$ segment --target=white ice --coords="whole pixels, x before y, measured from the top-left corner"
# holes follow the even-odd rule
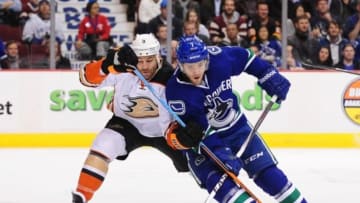
[[[88,150],[84,148],[49,149],[45,148],[33,149],[4,149],[0,150],[0,203],[71,203],[70,192],[75,187],[80,170]],[[207,193],[199,188],[193,179],[187,174],[177,174],[170,161],[159,152],[150,148],[142,148],[133,152],[126,161],[115,161],[111,164],[109,172],[103,185],[90,203],[138,203],[142,202],[155,203],[203,203],[207,197]],[[310,203],[319,203],[360,202],[360,149],[272,149],[279,162],[279,167],[282,168],[307,199]],[[245,181],[265,203],[273,201],[254,186],[251,181],[246,178],[244,172],[239,177]]]

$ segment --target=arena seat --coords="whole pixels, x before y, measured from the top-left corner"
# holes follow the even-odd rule
[[[4,24],[0,24],[0,38],[4,41],[12,40],[21,41],[22,31],[22,27],[18,26],[12,26]]]

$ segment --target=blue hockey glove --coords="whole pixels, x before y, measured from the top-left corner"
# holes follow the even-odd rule
[[[214,134],[205,138],[202,142],[202,144],[210,150],[217,158],[219,160],[222,162],[226,169],[237,175],[239,174],[239,172],[243,165],[242,162],[230,148],[224,145],[223,141],[215,134]],[[211,156],[210,159],[212,160]]]
[[[272,96],[276,95],[277,97],[277,103],[280,103],[285,100],[291,84],[290,83],[287,79],[280,74],[276,69],[268,69],[269,71],[261,77],[258,81],[258,85],[264,89],[270,96]]]
[[[261,59],[256,57],[245,71],[246,72],[258,78],[258,82],[259,86],[263,88],[270,96],[272,96],[276,95],[277,97],[277,103],[281,103],[281,101],[285,100],[287,94],[290,87],[290,82],[278,72],[276,68],[267,62]]]

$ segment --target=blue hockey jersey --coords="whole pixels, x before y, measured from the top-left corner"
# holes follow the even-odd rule
[[[205,72],[202,84],[197,86],[192,85],[185,75],[178,69],[168,82],[166,89],[166,96],[170,106],[179,116],[184,122],[191,120],[201,124],[204,129],[210,128],[218,131],[225,131],[230,129],[235,125],[242,115],[237,98],[232,91],[232,85],[231,76],[239,75],[244,71],[248,71],[248,69],[256,69],[256,66],[270,66],[261,60],[257,59],[251,51],[238,47],[222,47],[208,46],[209,58],[208,70]],[[258,77],[253,70],[248,72]]]

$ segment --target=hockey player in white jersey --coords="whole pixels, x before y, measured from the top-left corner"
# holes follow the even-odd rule
[[[147,81],[151,83],[157,94],[165,100],[165,84],[173,72],[171,65],[162,59],[159,54],[160,45],[156,38],[151,34],[137,35],[130,47],[126,45],[118,50],[110,50],[105,59],[93,62],[86,65],[84,70],[80,70],[80,79],[83,84],[87,86],[114,86],[114,97],[110,107],[114,113],[113,117],[109,120],[104,129],[97,134],[80,174],[76,191],[73,192],[73,203],[82,203],[89,202],[94,194],[99,188],[104,180],[107,172],[109,163],[115,159],[121,160],[125,160],[132,151],[142,146],[150,146],[159,150],[170,158],[178,172],[188,172],[187,162],[181,151],[175,150],[168,146],[164,137],[164,133],[172,119],[169,114],[151,92],[131,70],[132,66],[126,66],[129,64],[137,67]]]
[[[251,51],[238,47],[207,47],[197,36],[188,36],[180,39],[177,49],[178,67],[166,87],[166,96],[169,104],[175,113],[187,124],[185,128],[179,127],[175,124],[170,127],[167,133],[168,142],[173,148],[185,151],[189,162],[190,170],[196,178],[200,186],[210,192],[216,188],[225,171],[218,166],[221,162],[225,169],[237,175],[240,169],[244,169],[259,187],[280,203],[305,203],[306,201],[296,187],[291,183],[283,172],[277,166],[277,161],[260,136],[256,134],[240,157],[236,157],[237,153],[253,128],[240,108],[237,98],[232,91],[231,76],[235,76],[245,72],[258,78],[258,84],[271,96],[276,95],[278,104],[286,98],[290,85],[289,81],[285,78],[270,64],[256,57]],[[216,192],[215,199],[222,203],[230,203],[253,202],[255,198],[245,192],[243,188],[239,188],[229,176]],[[214,157],[208,158],[208,153],[203,151],[204,146],[217,156],[218,160],[214,161]],[[198,148],[201,140],[201,150],[193,150],[190,148]],[[200,132],[206,129],[205,134]]]

